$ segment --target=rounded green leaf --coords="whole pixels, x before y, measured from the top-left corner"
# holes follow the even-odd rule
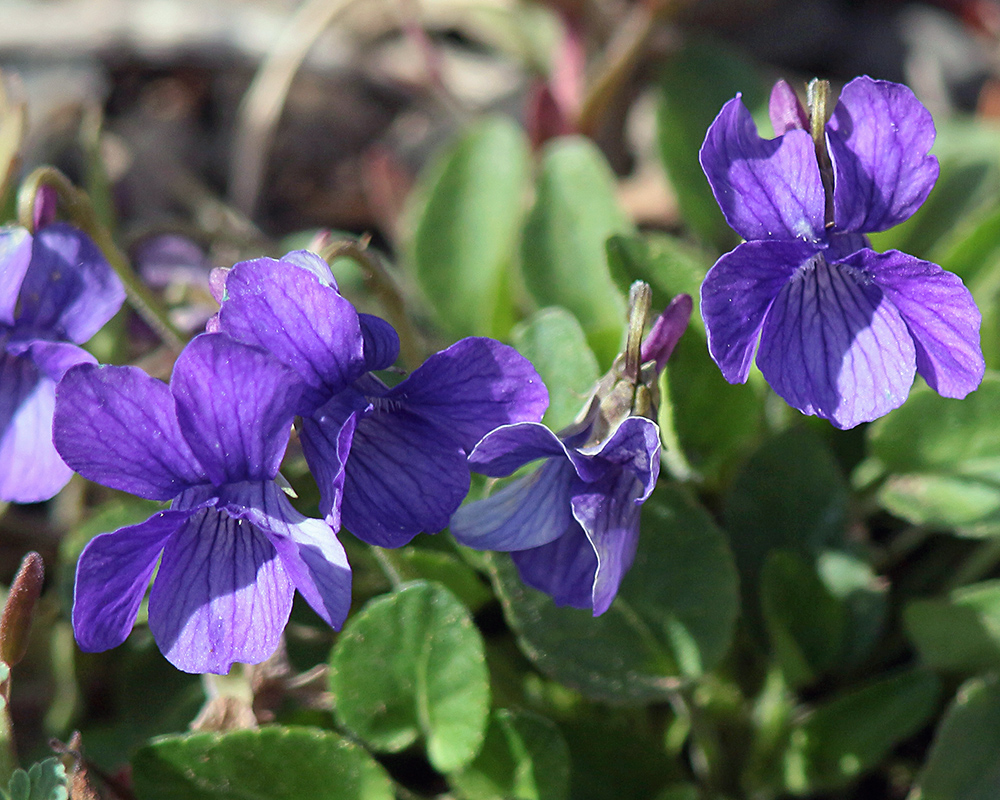
[[[926,664],[940,670],[972,673],[1000,668],[1000,581],[995,580],[956,589],[947,599],[923,599],[910,602],[904,610],[905,629]]]
[[[361,748],[328,731],[293,727],[267,727],[221,734],[207,733],[162,737],[141,748],[131,760],[135,792],[139,800],[299,800],[393,800],[394,794],[391,783],[384,770]]]
[[[480,749],[488,719],[490,696],[483,642],[466,608],[449,591],[433,583],[413,582],[390,594],[373,599],[345,625],[331,656],[330,686],[335,696],[336,712],[340,721],[375,750],[391,752],[402,750],[423,736],[431,763],[442,772],[454,771],[471,761]]]

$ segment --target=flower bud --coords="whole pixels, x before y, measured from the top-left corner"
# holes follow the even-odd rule
[[[35,552],[29,552],[25,557],[13,582],[0,619],[0,660],[12,667],[22,659],[26,651],[33,613],[41,593],[44,576],[44,568],[41,556]]]

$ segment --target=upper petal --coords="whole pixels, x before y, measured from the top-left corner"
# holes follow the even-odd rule
[[[827,263],[820,253],[788,282],[773,304],[763,328],[757,362],[765,378],[779,395],[800,411],[829,419],[837,427],[848,428],[881,416],[904,402],[915,374],[914,342],[898,311],[866,273],[845,263]]]
[[[928,154],[936,134],[931,115],[907,86],[862,76],[853,80],[844,87],[827,127],[827,138],[835,173],[834,191],[835,223],[839,230],[869,232],[885,230],[909,218],[927,197],[938,177],[939,169],[937,158]]]
[[[494,477],[505,477],[531,461],[544,458],[560,458],[569,460],[569,450],[559,437],[544,425],[537,422],[524,422],[502,426],[486,435],[471,452],[468,459],[471,468],[478,473]]]
[[[291,609],[294,588],[281,559],[265,533],[246,519],[234,519],[221,509],[205,508],[194,511],[167,542],[149,600],[149,627],[165,658],[185,672],[225,674],[234,662],[257,664],[268,658],[276,649]]]
[[[400,402],[409,409],[445,428],[469,452],[487,432],[507,423],[540,420],[548,405],[547,390],[531,363],[512,348],[492,339],[480,337],[469,337],[430,357],[404,381],[385,394],[388,402]]]
[[[862,250],[843,262],[868,271],[888,299],[898,310],[912,335],[916,350],[916,368],[932,388],[945,397],[962,398],[979,386],[985,367],[980,342],[981,315],[969,291],[958,276],[944,270],[937,265],[894,250],[879,254],[869,250]]]
[[[23,280],[31,262],[32,236],[24,227],[0,227],[0,325],[13,325],[17,302]]]
[[[364,341],[364,352],[365,368],[370,371],[384,370],[393,365],[398,357],[400,348],[400,343],[398,335],[392,325],[379,317],[368,314],[359,314],[358,316]]]
[[[308,413],[350,384],[365,371],[362,335],[357,313],[351,304],[332,287],[322,284],[314,273],[291,263],[261,259],[239,264],[230,271],[226,280],[226,296],[219,313],[219,329],[244,342],[256,345],[270,352],[281,362],[295,371],[305,385],[301,413]]]
[[[186,511],[165,510],[157,513],[144,522],[99,535],[90,541],[81,554],[77,566],[72,617],[76,640],[84,652],[100,652],[121,644],[132,629],[140,605],[160,554],[169,538],[184,524],[188,516]]]
[[[52,437],[59,453],[70,467],[88,479],[107,486],[154,500],[169,500],[190,486],[206,482],[207,477],[181,433],[177,421],[174,402],[167,385],[150,377],[138,368],[83,364],[70,369],[59,384],[56,395]]]
[[[180,430],[214,485],[252,480],[271,480],[276,475],[289,437],[293,417],[301,395],[301,385],[293,372],[259,348],[243,344],[223,333],[200,334],[188,344],[176,361],[170,387],[175,400]]]
[[[824,232],[824,193],[813,143],[808,131],[793,129],[773,140],[762,139],[750,114],[738,95],[726,104],[709,128],[699,155],[700,162],[728,224],[745,239],[819,240]]]
[[[728,382],[746,382],[761,328],[772,302],[794,273],[813,256],[817,249],[806,243],[757,241],[744,243],[721,257],[709,271],[701,287],[701,308],[706,328],[709,350]]]

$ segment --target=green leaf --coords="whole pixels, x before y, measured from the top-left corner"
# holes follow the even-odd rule
[[[385,551],[384,555],[389,558],[403,579],[407,581],[424,580],[441,584],[456,596],[464,606],[474,613],[493,598],[488,585],[480,574],[452,553],[415,546]]]
[[[614,177],[604,157],[592,142],[581,137],[566,137],[553,140],[544,148],[535,202],[528,215],[523,232],[521,257],[525,284],[541,306],[562,306],[575,314],[602,366],[609,366],[621,346],[626,314],[625,300],[610,276],[605,247],[606,241],[612,234],[632,232],[633,225],[617,200]]]
[[[486,559],[506,616],[525,654],[547,674],[595,699],[615,701],[645,701],[662,699],[682,680],[699,676],[714,667],[727,652],[738,608],[738,590],[735,569],[724,538],[707,513],[679,488],[661,484],[643,507],[640,540],[635,560],[613,605],[604,615],[594,618],[588,610],[555,606],[549,596],[523,585],[511,560],[504,554],[490,554]]]
[[[524,323],[517,326],[512,333],[512,340],[518,351],[532,362],[549,391],[550,404],[543,420],[552,430],[559,430],[570,424],[581,411],[599,377],[598,361],[589,347],[579,321],[568,311],[560,307],[550,307],[538,311]]]
[[[799,795],[832,790],[845,786],[882,761],[894,746],[918,732],[936,711],[940,687],[937,677],[925,670],[912,670],[857,689],[817,707],[793,729],[788,750],[785,755],[785,780],[788,791]]]
[[[139,749],[132,760],[133,781],[138,800],[301,800],[394,800],[392,785],[384,770],[361,748],[328,731],[301,727],[267,727],[221,734],[207,733],[162,737]]]
[[[28,771],[17,769],[11,777],[6,796],[11,800],[68,800],[69,796],[65,768],[58,758],[53,757],[32,765]]]
[[[389,752],[403,750],[423,735],[431,763],[442,772],[455,771],[473,759],[482,745],[489,714],[489,685],[482,640],[466,608],[445,588],[425,582],[413,582],[390,594],[374,599],[346,624],[331,655],[330,687],[335,696],[336,712],[341,722],[374,749]]]
[[[940,670],[972,673],[1000,668],[1000,581],[993,580],[960,588],[952,592],[947,599],[924,599],[911,601],[904,610],[905,629],[926,664]]]
[[[886,619],[889,589],[888,582],[877,575],[870,564],[850,552],[833,550],[821,552],[816,562],[817,571],[825,587],[841,604],[846,620],[843,645],[838,661],[848,667],[858,665],[869,655],[882,634]]]
[[[439,321],[454,335],[505,335],[513,320],[513,311],[506,285],[506,272],[515,253],[519,229],[523,216],[529,176],[528,144],[522,130],[507,118],[495,117],[482,122],[460,138],[423,179],[422,190],[418,190],[411,215],[415,221],[410,252],[417,279],[437,313]]]
[[[859,466],[859,470],[879,474],[885,478],[878,491],[878,499],[883,508],[914,524],[950,528],[960,535],[973,536],[992,535],[1000,531],[1000,427],[995,423],[1000,416],[1000,376],[988,372],[979,389],[963,400],[943,398],[927,388],[915,389],[901,408],[871,425],[868,430],[870,459]]]
[[[493,713],[482,749],[474,761],[461,770],[449,776],[449,783],[470,800],[564,800],[569,794],[569,752],[565,741],[555,724],[545,718],[528,712],[499,709]]]
[[[1000,794],[1000,679],[996,674],[985,677],[971,679],[961,686],[938,728],[926,762],[909,797],[913,800],[995,800]]]

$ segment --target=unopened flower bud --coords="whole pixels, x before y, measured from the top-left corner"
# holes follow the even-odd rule
[[[34,610],[41,593],[44,577],[44,568],[41,556],[35,552],[30,552],[25,557],[13,582],[0,619],[0,660],[10,666],[15,666],[23,658],[27,648],[29,633]]]

